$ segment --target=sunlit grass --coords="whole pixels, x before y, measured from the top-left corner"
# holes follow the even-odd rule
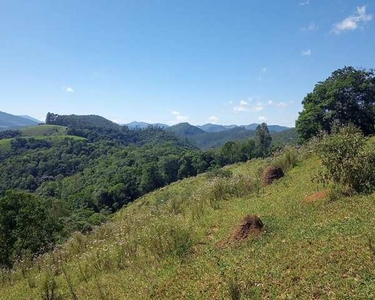
[[[54,125],[50,125],[44,124],[46,125],[40,125],[27,127],[22,129],[21,131],[23,136],[28,137],[46,136],[57,135],[62,135],[66,133],[66,127],[62,126]]]
[[[75,296],[79,299],[317,299],[374,299],[375,283],[373,279],[375,274],[374,254],[370,245],[375,236],[375,195],[342,198],[335,201],[323,200],[305,203],[304,198],[324,188],[310,180],[322,166],[314,157],[297,164],[280,180],[267,188],[253,189],[253,185],[242,184],[239,177],[253,184],[259,174],[259,170],[271,161],[258,160],[229,167],[233,175],[228,179],[209,178],[206,174],[180,181],[145,196],[122,210],[113,217],[113,221],[102,226],[87,236],[77,233],[59,249],[38,259],[31,267],[25,262],[10,274],[3,272],[0,279],[0,299],[39,299],[54,279],[56,291],[62,299],[71,299]],[[233,230],[246,214],[258,214],[265,226],[261,234],[250,238],[242,244],[232,245],[227,240]],[[218,196],[213,206],[212,199],[215,188]],[[218,189],[217,184],[224,185]]]

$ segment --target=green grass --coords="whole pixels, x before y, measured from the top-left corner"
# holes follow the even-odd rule
[[[34,137],[45,136],[58,135],[62,135],[66,134],[66,127],[62,126],[54,125],[36,125],[38,126],[33,126],[27,127],[22,129],[22,135],[26,137]]]
[[[258,189],[257,178],[258,170],[270,161],[257,160],[229,167],[234,176],[229,179],[208,178],[205,174],[178,182],[147,195],[117,213],[112,221],[98,228],[87,237],[77,233],[59,249],[40,258],[32,264],[26,261],[15,268],[11,274],[4,272],[0,275],[0,299],[40,299],[46,289],[46,283],[56,282],[56,292],[64,299],[184,299],[375,299],[375,241],[375,202],[375,195],[342,198],[336,201],[322,200],[310,203],[302,201],[306,197],[324,188],[311,182],[311,178],[321,167],[318,160],[311,158],[297,164],[285,177],[269,187]],[[265,226],[261,234],[250,238],[242,244],[233,245],[227,242],[229,235],[246,214],[258,214]],[[213,203],[213,196],[222,193]]]
[[[0,140],[0,149],[7,151],[10,151],[11,149],[11,140],[13,139],[9,138],[11,139],[4,139]]]
[[[21,129],[23,139],[24,138],[34,138],[38,140],[46,139],[54,142],[58,142],[66,138],[77,140],[86,140],[85,138],[66,134],[66,127],[62,126],[54,125],[39,125],[35,126],[32,126]],[[0,140],[0,150],[7,151],[11,151],[11,141],[14,139],[6,139]]]

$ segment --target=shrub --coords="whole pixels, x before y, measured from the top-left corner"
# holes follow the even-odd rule
[[[33,253],[42,252],[49,249],[58,238],[61,231],[61,225],[59,221],[51,216],[47,203],[34,195],[24,192],[8,191],[5,196],[0,198],[0,266],[5,266],[10,267],[18,259],[27,253]]]
[[[232,172],[230,170],[222,168],[214,168],[207,172],[208,179],[209,178],[213,178],[217,177],[224,178],[228,178],[232,177]]]
[[[375,151],[366,147],[366,139],[359,131],[355,130],[352,128],[341,128],[337,134],[324,136],[318,145],[318,152],[323,165],[326,167],[325,174],[321,174],[321,177],[327,177],[355,192],[369,192],[374,190],[375,182]]]
[[[290,146],[286,146],[282,151],[277,154],[276,155],[274,159],[273,165],[277,167],[280,167],[284,173],[296,166],[296,165],[298,161],[298,152],[296,148]]]

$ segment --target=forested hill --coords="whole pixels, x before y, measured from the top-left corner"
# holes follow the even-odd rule
[[[99,116],[63,116],[48,114],[46,125],[34,126],[19,130],[11,130],[0,132],[0,198],[9,190],[19,190],[32,193],[44,200],[53,211],[58,207],[61,222],[63,223],[64,235],[74,230],[86,230],[106,219],[108,215],[146,192],[163,186],[177,180],[203,172],[210,166],[211,158],[207,158],[192,145],[159,128],[151,127],[144,129],[129,130],[126,126],[120,126]]]
[[[214,130],[210,131],[206,131],[201,128],[192,125],[188,123],[181,123],[170,127],[165,131],[173,132],[178,137],[189,142],[200,149],[205,150],[222,147],[226,143],[232,141],[242,141],[249,138],[253,139],[255,136],[255,131],[258,125],[259,124],[252,124],[248,126],[238,126],[221,130],[223,126],[216,125],[216,127],[221,129],[217,131]],[[274,141],[275,142],[283,144],[289,143],[294,144],[298,142],[298,136],[294,128],[289,129],[285,127],[274,125],[268,127]]]
[[[145,141],[150,142],[150,138],[163,140],[167,139],[172,140],[173,136],[182,143],[186,143],[203,150],[208,150],[214,148],[218,148],[230,141],[242,141],[255,136],[255,130],[259,124],[252,124],[245,126],[237,126],[229,128],[225,130],[208,130],[207,127],[200,128],[185,122],[168,127],[158,124],[146,126],[146,123],[136,123],[141,125],[135,126],[131,125],[121,126],[100,116],[94,115],[83,116],[71,115],[60,115],[52,113],[47,113],[46,124],[60,125],[68,127],[68,134],[78,136],[89,139],[91,141],[96,141],[110,138],[111,140],[115,140],[124,144],[134,143],[135,144],[143,144],[144,138],[141,137],[145,132],[139,129],[147,129],[148,133],[151,129],[154,134],[153,138],[150,135]],[[272,125],[268,127],[275,141],[282,143],[295,143],[298,139],[295,130],[276,125]],[[211,124],[211,128],[215,125]],[[223,126],[218,128],[224,128]]]
[[[68,135],[77,136],[87,139],[89,142],[108,141],[123,145],[127,145],[134,144],[139,146],[151,143],[159,144],[167,141],[178,146],[194,148],[185,141],[181,140],[170,133],[157,126],[149,126],[146,128],[136,128],[131,130],[126,126],[122,126],[115,123],[100,116],[94,115],[87,115],[83,116],[73,115],[60,115],[52,113],[48,113],[46,119],[46,124],[53,125],[66,126]]]
[[[96,115],[60,115],[52,113],[48,113],[46,117],[46,124],[58,125],[63,126],[69,126],[79,128],[90,128],[94,127],[114,129],[119,129],[121,126],[103,117]]]

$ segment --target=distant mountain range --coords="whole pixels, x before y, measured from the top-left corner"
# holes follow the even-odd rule
[[[148,127],[149,126],[156,126],[162,128],[167,128],[170,126],[165,124],[160,123],[156,123],[150,124],[152,123],[141,122],[133,121],[133,122],[125,124],[124,125],[128,127],[130,129],[137,129],[135,128],[143,129]]]
[[[203,150],[206,150],[223,146],[226,142],[242,140],[255,137],[255,130],[258,124],[252,124],[245,126],[228,126],[228,127],[221,125],[208,124],[201,126],[194,126],[188,123],[182,123],[168,127],[164,130],[172,132],[181,139],[187,140],[195,146]],[[297,141],[297,137],[295,129],[276,125],[271,125],[269,128],[271,135],[275,141],[286,143]]]
[[[31,120],[32,121],[39,123],[45,123],[37,119],[27,115],[20,115],[20,117]]]
[[[18,116],[10,114],[3,112],[0,111],[0,130],[4,130],[21,128],[21,127],[37,125],[37,124],[41,122],[37,120],[28,116]]]
[[[171,133],[180,139],[194,146],[204,150],[219,147],[230,141],[242,140],[250,138],[254,138],[256,129],[258,124],[254,123],[240,126],[234,125],[205,124],[201,126],[195,126],[188,123],[180,123],[176,125],[170,126],[160,123],[132,122],[124,125],[131,129],[143,129],[149,126],[159,127]],[[76,128],[95,127],[107,128],[115,130],[120,130],[122,126],[100,116],[94,115],[81,116],[75,115],[58,115],[50,113],[47,116],[48,124],[52,124],[64,126],[69,126],[73,124]],[[28,126],[39,125],[40,121],[29,116],[18,116],[0,112],[0,130],[17,129]],[[297,141],[296,129],[278,125],[268,125],[269,130],[274,140],[284,143],[288,143]]]
[[[186,127],[186,124],[202,130],[205,132],[211,132],[209,133],[228,131],[234,128],[244,128],[247,130],[255,130],[259,124],[254,123],[247,125],[223,125],[207,123],[208,124],[194,126],[188,123],[181,123],[176,125],[170,126],[166,124],[158,123],[152,123],[154,124],[143,122],[139,122],[135,121],[124,125],[132,129],[138,128],[143,129],[149,126],[155,126],[160,127],[164,129],[172,127],[179,126],[176,128]],[[277,125],[268,125],[269,131],[272,132],[281,132],[290,129],[289,127]],[[183,124],[182,127],[178,125]],[[199,131],[194,131],[197,133]]]

